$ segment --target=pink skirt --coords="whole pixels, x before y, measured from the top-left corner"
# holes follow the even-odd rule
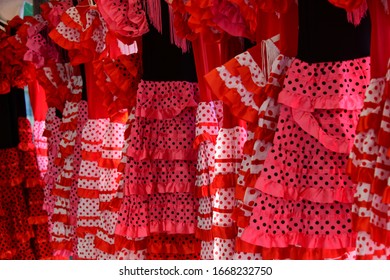
[[[123,198],[118,214],[118,220],[115,230],[116,242],[126,244],[130,252],[136,248],[146,250],[147,258],[152,257],[148,248],[148,243],[152,235],[166,234],[171,235],[194,235],[196,223],[196,213],[198,202],[194,195],[195,181],[195,165],[196,153],[192,146],[195,136],[195,111],[198,88],[196,83],[182,82],[155,82],[141,81],[137,95],[137,106],[135,112],[135,118],[131,123],[128,140],[126,142],[128,159],[124,167]]]
[[[351,207],[356,187],[346,173],[346,164],[355,136],[355,131],[369,77],[369,59],[363,58],[350,61],[308,64],[295,58],[287,73],[283,89],[278,98],[281,108],[274,143],[264,163],[263,170],[254,187],[261,192],[257,199],[249,225],[242,234],[242,239],[246,242],[263,247],[263,258],[321,259],[326,258],[342,258],[354,249],[357,235],[352,232],[351,215]]]

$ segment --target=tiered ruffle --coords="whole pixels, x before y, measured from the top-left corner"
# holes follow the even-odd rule
[[[248,225],[255,201],[260,192],[254,188],[257,177],[261,174],[264,162],[273,140],[279,113],[279,106],[276,101],[284,79],[285,73],[291,62],[290,58],[276,55],[274,60],[267,61],[271,66],[268,75],[264,68],[265,59],[261,55],[260,45],[259,45],[239,55],[229,61],[222,66],[218,67],[206,75],[206,79],[212,89],[214,94],[226,104],[237,118],[246,120],[248,124],[247,129],[247,140],[242,149],[242,162],[235,178],[235,207],[232,214],[232,219],[237,223],[234,259],[257,259],[262,258],[256,246],[242,241],[240,237],[243,231]],[[266,49],[270,53],[275,53],[275,49]]]
[[[194,151],[192,145],[194,139],[196,98],[198,89],[196,84],[185,82],[154,82],[142,81],[139,87],[135,118],[132,122],[128,132],[129,137],[126,143],[127,149],[127,162],[124,166],[123,197],[118,216],[118,222],[115,230],[116,240],[122,239],[127,248],[118,248],[121,252],[125,251],[132,252],[137,245],[147,252],[146,258],[160,259],[174,254],[172,246],[157,245],[168,249],[159,253],[150,250],[153,238],[162,238],[166,235],[174,240],[179,240],[183,234],[190,238],[183,243],[188,244],[195,232],[197,200],[194,196],[195,172]],[[182,254],[183,259],[195,257],[192,250]],[[133,252],[126,254],[132,256]],[[200,258],[198,253],[195,258]]]
[[[141,1],[139,0],[131,0],[121,1],[117,0],[113,1],[107,1],[97,0],[97,6],[103,17],[106,23],[109,30],[115,34],[118,38],[124,42],[130,43],[134,38],[139,37],[148,32],[149,29],[145,13],[142,8]]]
[[[56,196],[56,200],[52,219],[53,223],[53,246],[55,250],[55,256],[63,257],[67,258],[71,256],[76,258],[77,246],[76,230],[77,218],[77,213],[79,198],[77,191],[77,175],[79,171],[81,158],[81,139],[82,131],[87,119],[87,105],[85,101],[67,102],[63,114],[63,120],[59,130],[63,131],[61,140],[59,144],[59,151],[55,163],[60,166],[60,171],[54,187],[52,193]]]
[[[115,251],[115,230],[118,217],[119,204],[118,197],[119,186],[121,175],[118,170],[118,167],[122,158],[122,153],[124,145],[124,136],[128,115],[127,111],[117,113],[116,117],[111,120],[104,138],[102,145],[102,154],[99,162],[100,170],[99,193],[99,200],[100,220],[94,243],[97,250],[97,259],[116,259],[117,257]]]
[[[356,239],[351,227],[351,206],[355,186],[345,172],[347,155],[354,137],[354,133],[366,86],[370,59],[363,58],[351,61],[313,64],[307,64],[295,59],[287,73],[284,83],[284,89],[279,95],[278,101],[282,103],[277,130],[273,146],[265,161],[263,171],[254,186],[260,191],[249,225],[242,234],[242,240],[260,246],[263,258],[315,258],[324,259],[345,258],[354,250]],[[324,141],[328,137],[347,144],[336,149],[329,141]]]
[[[100,217],[99,200],[99,184],[100,176],[99,161],[101,158],[103,139],[109,124],[109,119],[89,119],[84,127],[81,142],[81,156],[82,158],[78,175],[77,190],[77,194],[79,198],[79,202],[77,210],[77,228],[76,232],[78,240],[78,258],[83,259],[97,259],[97,253],[94,244],[94,240],[99,224]]]
[[[35,148],[32,142],[32,131],[31,126],[28,120],[24,118],[18,118],[20,145],[16,148],[12,148],[0,151],[1,160],[0,177],[0,185],[1,191],[0,202],[0,223],[1,231],[0,254],[0,259],[50,259],[52,256],[52,250],[49,238],[48,225],[48,217],[47,212],[43,210],[44,194],[44,183],[39,172]]]
[[[388,168],[390,161],[388,156],[389,146],[387,138],[390,132],[388,128],[390,112],[388,108],[390,103],[388,94],[390,77],[389,72],[385,77],[372,79],[366,91],[366,97],[364,103],[364,107],[361,114],[357,128],[357,134],[352,151],[349,158],[348,167],[348,172],[357,184],[357,188],[352,209],[353,215],[353,229],[358,233],[357,246],[357,257],[360,259],[389,259],[390,237],[390,229],[387,224],[390,199],[389,190],[389,175]]]

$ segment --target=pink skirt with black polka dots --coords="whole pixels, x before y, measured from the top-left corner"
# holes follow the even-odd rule
[[[195,175],[195,161],[196,153],[192,146],[195,136],[195,111],[198,88],[196,83],[180,82],[154,82],[142,81],[139,86],[135,118],[131,123],[127,144],[127,162],[124,169],[125,174],[122,203],[119,210],[117,224],[115,230],[116,240],[122,239],[123,243],[129,242],[134,247],[143,246],[148,254],[147,246],[149,237],[154,234],[185,235],[193,235],[195,230],[198,201],[194,196]],[[146,243],[142,243],[142,237]]]
[[[254,186],[260,191],[249,225],[242,234],[242,239],[247,242],[264,248],[263,258],[341,258],[355,248],[356,236],[352,231],[351,218],[351,207],[356,187],[346,173],[346,163],[353,144],[358,117],[363,105],[363,96],[368,83],[369,73],[369,59],[363,58],[349,61],[321,63],[306,63],[297,59],[293,61],[287,73],[283,89],[278,98],[281,107],[277,128],[273,145],[264,163],[264,169]]]

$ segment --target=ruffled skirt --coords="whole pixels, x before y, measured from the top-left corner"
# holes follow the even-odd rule
[[[115,232],[116,252],[122,258],[131,258],[140,257],[154,259],[175,258],[175,254],[180,251],[180,247],[187,248],[179,256],[183,259],[199,259],[198,241],[194,238],[196,222],[196,213],[198,202],[194,195],[195,177],[195,162],[196,154],[192,146],[195,136],[195,108],[198,88],[196,83],[180,82],[154,82],[142,81],[139,86],[137,104],[135,111],[135,117],[129,127],[125,145],[127,149],[125,156],[127,160],[124,164],[124,176],[119,189],[123,189],[123,196],[121,205],[119,209]],[[143,251],[141,255],[137,256],[136,251]]]
[[[357,244],[357,259],[390,259],[390,235],[389,218],[390,190],[389,169],[390,163],[389,150],[390,144],[388,140],[390,135],[389,123],[390,115],[390,102],[389,98],[390,80],[390,71],[385,77],[372,79],[366,91],[366,96],[364,102],[364,107],[361,114],[357,128],[357,134],[352,151],[349,158],[348,167],[348,172],[357,184],[357,188],[354,198],[354,203],[352,207],[353,229],[358,233]]]
[[[369,73],[369,59],[363,58],[350,61],[309,64],[295,59],[287,73],[283,89],[278,98],[281,108],[274,143],[264,163],[264,169],[254,187],[260,191],[249,225],[242,234],[242,240],[263,247],[263,258],[321,259],[328,258],[345,258],[355,248],[356,236],[352,231],[351,216],[351,207],[356,186],[346,172],[347,159],[355,137],[355,130],[362,106]]]

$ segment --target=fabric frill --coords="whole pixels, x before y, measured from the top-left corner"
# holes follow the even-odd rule
[[[215,145],[219,130],[222,125],[223,113],[223,109],[222,102],[218,101],[211,101],[207,102],[199,102],[196,115],[196,137],[194,143],[194,148],[197,149],[198,154],[196,168],[197,169],[195,185],[195,192],[196,196],[199,200],[199,204],[197,218],[196,236],[201,242],[201,259],[213,259],[213,252],[214,242],[212,232],[212,206],[213,196],[210,191],[210,185],[214,178],[215,156]]]
[[[351,215],[351,208],[355,186],[346,172],[347,158],[355,137],[355,131],[359,114],[363,105],[363,99],[369,73],[369,58],[363,58],[350,61],[308,64],[297,59],[293,60],[285,78],[283,89],[279,94],[280,114],[273,145],[264,163],[263,171],[256,182],[255,187],[260,192],[255,204],[249,225],[244,231],[241,237],[243,241],[262,247],[261,251],[263,259],[335,259],[352,257],[357,236],[352,232]]]
[[[195,152],[192,146],[192,142],[195,137],[195,110],[198,91],[197,84],[186,82],[159,82],[141,81],[139,86],[135,118],[132,122],[128,132],[127,143],[127,161],[124,166],[123,197],[118,216],[118,222],[115,230],[116,240],[122,239],[129,251],[133,251],[135,246],[140,246],[146,253],[146,258],[159,259],[169,256],[173,257],[174,251],[179,247],[167,245],[170,243],[174,244],[180,240],[189,246],[195,239],[190,237],[195,234],[197,200],[194,196],[195,174]],[[193,250],[185,250],[189,252],[183,254],[183,258],[199,258],[199,250],[195,255]],[[167,248],[159,252],[155,250],[149,251],[151,244],[157,242],[154,248]],[[164,245],[166,239],[174,239],[168,243]],[[183,235],[188,236],[188,240],[182,237]]]
[[[275,52],[274,59],[266,62],[271,65],[270,75],[262,68],[264,59],[261,55],[260,44],[239,55],[207,74],[206,79],[214,94],[228,106],[236,118],[246,120],[248,125],[246,129],[247,137],[246,141],[242,148],[242,161],[236,176],[234,188],[235,204],[231,218],[235,221],[237,229],[235,231],[236,237],[233,258],[238,259],[257,259],[262,258],[257,247],[242,241],[240,236],[249,223],[249,218],[252,213],[254,202],[259,193],[254,187],[257,178],[262,170],[264,162],[273,140],[279,113],[279,106],[276,100],[282,84],[285,73],[291,62],[290,58],[278,55],[273,48],[266,51]]]
[[[139,37],[148,32],[149,30],[145,12],[144,11],[140,0],[130,0],[122,1],[118,0],[112,1],[108,1],[96,0],[97,6],[103,17],[106,23],[109,30],[114,33],[116,37],[126,43],[130,43],[134,38]]]
[[[57,156],[54,162],[59,168],[59,174],[56,180],[52,193],[56,198],[52,220],[53,222],[53,230],[52,237],[56,256],[67,258],[71,256],[77,258],[77,240],[76,236],[77,214],[79,199],[77,192],[77,180],[81,162],[81,140],[83,128],[87,120],[87,103],[81,100],[81,95],[82,81],[80,76],[76,73],[71,74],[72,79],[68,79],[74,83],[69,86],[72,88],[72,93],[65,105],[60,130],[62,133],[61,139],[59,143]]]
[[[388,137],[390,132],[389,128],[390,106],[389,96],[390,82],[390,71],[388,70],[387,75],[382,78],[375,78],[371,80],[366,91],[366,96],[364,102],[364,107],[361,114],[357,128],[357,134],[353,148],[349,158],[348,167],[348,172],[357,184],[357,188],[354,198],[354,203],[352,207],[353,229],[358,233],[357,244],[357,259],[389,259],[390,253],[390,229],[388,225],[388,219],[390,196],[390,185],[388,167],[390,163],[389,156],[389,145]]]
[[[0,255],[0,259],[49,259],[53,256],[49,237],[47,212],[43,210],[44,190],[44,183],[39,172],[35,148],[32,142],[32,132],[31,125],[27,119],[23,118],[19,118],[19,134],[20,142],[18,147],[1,150],[1,158],[0,185],[1,189],[0,206],[0,222],[1,232]]]

